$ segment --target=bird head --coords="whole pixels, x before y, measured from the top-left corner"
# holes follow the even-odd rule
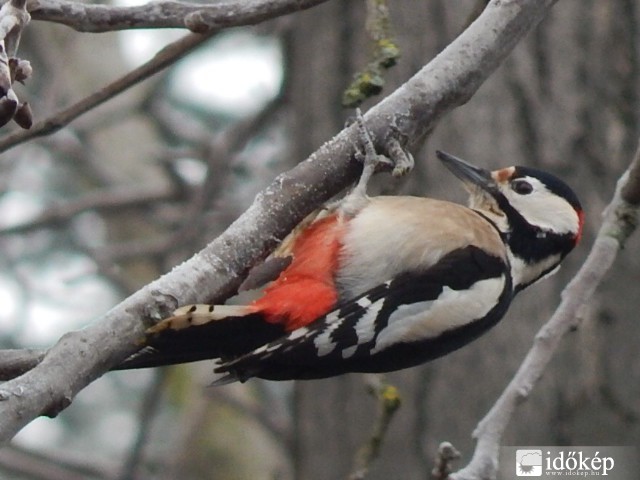
[[[477,167],[449,154],[437,151],[438,157],[452,173],[462,180],[470,194],[469,206],[493,222],[500,231],[509,252],[515,293],[541,278],[554,272],[564,258],[578,243],[582,234],[584,218],[582,207],[576,195],[568,185],[554,175],[530,167],[514,166],[491,171]]]

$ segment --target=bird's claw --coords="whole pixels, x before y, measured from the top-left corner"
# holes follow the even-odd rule
[[[370,171],[369,177],[378,166],[390,170],[394,177],[402,176],[408,173],[413,169],[414,163],[414,159],[410,152],[406,151],[403,146],[406,142],[406,135],[402,133],[397,124],[396,116],[393,120],[390,126],[390,130],[384,143],[384,148],[386,155],[377,153],[375,146],[370,133],[366,126],[360,109],[356,109],[356,116],[355,121],[358,127],[358,144],[356,147],[355,158],[363,164],[363,168]]]
[[[392,130],[385,143],[386,150],[389,156],[377,153],[371,136],[365,125],[361,111],[356,109],[356,118],[359,144],[355,148],[355,158],[363,164],[362,172],[359,180],[352,192],[341,202],[340,209],[346,216],[353,216],[368,203],[367,190],[368,183],[379,165],[390,170],[394,176],[405,175],[413,166],[413,157],[403,149],[400,140],[402,135],[395,122],[391,125]]]
[[[384,155],[377,153],[371,135],[364,122],[364,118],[359,107],[356,111],[356,122],[358,129],[358,143],[356,147],[355,158],[362,163],[364,168],[370,167],[374,169],[379,165],[385,166],[389,168],[394,168],[394,163],[392,159]]]
[[[390,130],[386,140],[386,150],[393,164],[392,176],[397,177],[404,176],[412,170],[415,164],[414,158],[410,152],[403,147],[407,141],[407,137],[400,129],[397,123],[397,116],[394,117],[390,126]]]

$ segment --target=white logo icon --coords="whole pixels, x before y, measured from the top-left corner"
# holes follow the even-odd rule
[[[542,450],[518,449],[516,452],[516,476],[542,476]]]

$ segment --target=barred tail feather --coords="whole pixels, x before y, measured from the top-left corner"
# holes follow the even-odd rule
[[[193,304],[184,306],[176,309],[171,317],[163,320],[154,326],[148,329],[147,333],[155,334],[167,329],[174,330],[181,330],[190,327],[203,325],[210,322],[222,320],[231,317],[242,317],[256,312],[256,308],[250,306],[224,305]]]

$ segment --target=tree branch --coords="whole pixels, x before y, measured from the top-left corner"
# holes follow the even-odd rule
[[[186,28],[198,34],[231,27],[253,25],[269,19],[309,8],[327,1],[326,0],[238,0],[212,4],[185,3],[174,1],[153,1],[140,6],[122,7],[83,3],[61,0],[29,0],[28,8],[34,20],[40,20],[64,24],[78,31],[95,33],[129,29],[148,28]]]
[[[12,133],[0,138],[0,152],[3,152],[17,145],[37,137],[51,134],[56,132],[80,116],[162,70],[184,56],[191,51],[213,36],[216,32],[210,32],[206,34],[190,34],[168,45],[159,51],[152,59],[106,86],[84,98],[72,105],[33,125],[31,129]]]
[[[0,381],[10,380],[36,367],[45,356],[45,350],[27,349],[6,349],[0,351]],[[4,400],[0,396],[0,401]]]
[[[149,442],[149,438],[155,421],[159,415],[159,410],[163,396],[162,394],[166,387],[167,369],[160,369],[154,372],[154,377],[144,393],[142,402],[139,408],[139,414],[138,431],[134,442],[129,450],[122,468],[117,477],[117,480],[134,480],[138,478],[143,478],[144,474],[141,470],[141,465],[144,459],[145,449]]]
[[[456,460],[460,458],[460,454],[450,442],[442,442],[439,446],[437,455],[435,460],[435,464],[431,472],[430,480],[447,480],[452,469],[452,463]]]
[[[346,187],[356,176],[359,167],[350,161],[357,138],[355,125],[351,125],[321,147],[306,161],[280,176],[256,198],[248,210],[221,235],[188,261],[135,293],[83,330],[66,334],[47,353],[41,363],[29,372],[2,385],[0,393],[0,439],[5,442],[26,424],[39,415],[54,415],[67,406],[81,389],[139,348],[146,328],[169,314],[179,305],[223,300],[235,291],[248,270],[267,255],[296,224],[315,208]],[[397,127],[415,146],[432,130],[443,114],[466,102],[513,48],[526,32],[540,20],[556,0],[497,0],[490,3],[479,18],[440,54],[406,83],[368,112],[364,119],[379,144],[385,139],[391,121],[396,120]]]
[[[106,86],[70,106],[35,124],[28,130],[15,132],[0,138],[0,153],[34,138],[51,134],[56,132],[77,118],[135,85],[143,81],[167,67],[193,50],[224,28],[253,24],[289,13],[308,8],[328,0],[255,0],[251,2],[216,4],[218,8],[216,15],[196,12],[191,15],[203,22],[209,22],[207,28],[197,28],[198,33],[190,34],[166,46],[147,62]],[[74,12],[80,12],[85,8],[95,7],[99,10],[106,8],[100,5],[71,4],[67,5],[69,10],[64,9],[61,19],[68,19],[67,15],[73,16]],[[146,8],[156,6],[153,2],[142,6]],[[95,20],[104,19],[99,13]]]
[[[13,225],[0,226],[0,236],[10,234],[20,233],[47,226],[55,226],[70,221],[75,215],[91,210],[124,212],[128,209],[148,206],[157,202],[173,200],[180,194],[169,187],[146,187],[138,185],[133,187],[117,187],[93,191],[76,199],[61,203],[51,205],[35,217]]]
[[[0,7],[0,38],[4,43],[4,49],[7,55],[11,57],[16,55],[21,35],[23,30],[28,24],[31,18],[26,8],[26,0],[9,0]]]
[[[371,375],[367,377],[367,388],[370,394],[377,400],[378,408],[378,414],[369,438],[356,453],[353,469],[347,480],[364,480],[368,473],[372,462],[379,457],[381,446],[393,416],[401,405],[402,401],[398,391],[395,387],[384,382],[381,376],[377,375]]]
[[[115,465],[103,461],[99,458],[76,453],[69,448],[46,452],[31,450],[13,444],[0,450],[0,467],[4,475],[10,475],[15,474],[17,478],[28,478],[32,480],[85,480],[89,478],[93,480],[114,480]]]
[[[561,303],[551,318],[541,329],[535,337],[534,343],[514,377],[488,413],[479,423],[474,435],[477,439],[477,446],[470,463],[463,469],[451,475],[450,480],[469,480],[494,479],[497,473],[499,446],[506,427],[517,405],[527,398],[536,383],[542,375],[565,334],[580,322],[580,310],[591,298],[615,259],[618,252],[637,227],[640,192],[640,145],[629,168],[618,182],[614,197],[605,211],[604,219],[593,246],[585,262],[574,278],[563,291]]]

